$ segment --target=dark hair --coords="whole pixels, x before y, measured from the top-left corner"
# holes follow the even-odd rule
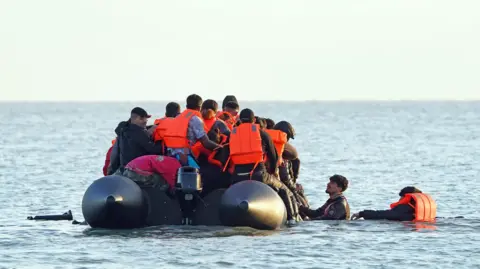
[[[422,193],[422,191],[412,186],[408,186],[404,188],[399,192],[399,196],[403,197],[404,196],[406,195],[404,194],[415,193]]]
[[[332,182],[336,183],[338,187],[342,188],[342,192],[346,190],[348,187],[348,180],[344,176],[335,174],[329,178],[331,182]]]
[[[217,112],[218,108],[218,105],[216,101],[211,99],[208,99],[204,101],[201,107],[202,111],[204,109],[209,110],[207,109],[211,109],[215,112]]]
[[[265,128],[266,124],[265,120],[263,118],[256,116],[255,117],[255,123],[258,124],[259,124],[260,128],[263,129]]]
[[[198,110],[200,109],[202,105],[202,101],[203,101],[201,97],[200,96],[196,94],[191,94],[193,95],[189,95],[186,100],[186,105],[187,109],[191,109]]]
[[[239,109],[239,106],[237,102],[231,101],[227,103],[223,108],[228,108],[236,110]]]
[[[280,121],[274,125],[273,129],[282,131],[283,132],[287,134],[287,138],[290,139],[294,139],[295,135],[295,131],[293,127],[289,122],[285,121]]]
[[[266,125],[266,129],[273,129],[274,125],[275,127],[275,123],[272,119],[268,118],[263,119],[265,120]]]
[[[244,123],[254,123],[255,121],[255,117],[254,113],[251,109],[245,108],[240,112],[240,116],[239,117],[241,122]]]
[[[178,103],[174,102],[171,102],[167,104],[165,110],[166,110],[165,115],[167,117],[176,117],[180,112],[180,105]]]
[[[233,95],[227,95],[223,100],[222,105],[222,109],[226,107],[226,104],[233,101],[234,102],[238,104],[238,102],[235,96]]]

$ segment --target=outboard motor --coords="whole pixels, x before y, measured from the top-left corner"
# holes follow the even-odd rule
[[[178,169],[177,177],[177,181],[175,187],[175,192],[181,208],[183,217],[182,224],[187,225],[191,225],[193,222],[194,210],[196,206],[197,202],[200,198],[199,194],[200,194],[203,188],[201,177],[199,170],[193,167],[186,166]]]

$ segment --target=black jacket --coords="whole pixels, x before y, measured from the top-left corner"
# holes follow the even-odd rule
[[[158,155],[162,154],[163,150],[163,146],[160,144],[155,144],[149,136],[145,128],[139,126],[125,121],[119,123],[115,131],[118,138],[118,154],[116,154],[115,159],[111,160],[111,171],[115,172],[118,168],[122,168],[135,158],[142,156],[151,154]]]
[[[310,209],[305,207],[300,207],[300,212],[304,215],[308,216],[312,220],[346,220],[350,219],[350,212],[349,205],[346,199],[342,194],[332,199],[328,199],[325,204],[321,207],[315,210]]]
[[[414,218],[414,210],[411,206],[402,204],[397,206],[390,210],[366,210],[359,212],[359,217],[362,217],[367,220],[372,219],[377,219],[375,220],[381,219],[399,221],[412,221]]]

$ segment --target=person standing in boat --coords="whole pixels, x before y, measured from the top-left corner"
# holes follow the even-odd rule
[[[334,175],[329,178],[329,182],[325,192],[329,194],[330,197],[323,206],[315,210],[302,206],[300,207],[300,211],[303,216],[307,217],[311,220],[346,220],[350,219],[350,211],[348,202],[343,193],[348,187],[348,179],[341,175]]]
[[[109,175],[114,173],[118,170],[122,173],[126,164],[136,158],[144,155],[153,154],[157,155],[163,153],[163,146],[159,144],[157,146],[151,138],[152,133],[154,132],[156,127],[155,125],[148,130],[146,128],[147,121],[151,116],[144,109],[139,107],[136,107],[132,109],[129,120],[120,122],[115,130],[117,136],[117,140],[112,150],[109,171]]]
[[[375,220],[381,219],[397,221],[413,221],[411,220],[420,221],[434,221],[436,216],[436,204],[430,195],[422,193],[422,191],[412,186],[409,186],[404,188],[399,192],[400,200],[397,202],[391,204],[389,210],[364,210],[357,213],[353,214],[351,219],[354,220],[361,218],[368,220],[376,219]]]

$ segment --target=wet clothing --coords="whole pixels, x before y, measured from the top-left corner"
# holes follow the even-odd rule
[[[350,212],[349,205],[345,197],[341,194],[327,200],[325,204],[321,207],[315,210],[310,209],[305,207],[300,207],[300,211],[302,215],[306,216],[312,220],[346,220],[350,219]]]
[[[135,159],[128,163],[125,167],[125,171],[128,170],[132,171],[139,175],[144,177],[148,184],[152,184],[150,178],[159,175],[164,179],[171,189],[173,189],[176,182],[177,172],[181,165],[175,158],[159,155],[145,155]]]
[[[111,173],[115,172],[118,168],[122,171],[125,166],[131,161],[138,157],[151,154],[157,155],[162,154],[163,150],[162,145],[156,145],[148,134],[146,129],[135,124],[131,124],[127,120],[119,123],[115,131],[117,135],[117,141],[114,145],[111,156]],[[114,152],[117,143],[118,145],[118,153]]]
[[[359,216],[367,220],[374,219],[378,220],[379,219],[391,220],[398,221],[412,221],[414,218],[414,208],[408,205],[399,205],[389,210],[364,210],[359,212]]]
[[[295,183],[298,178],[300,167],[300,160],[298,157],[298,153],[295,147],[289,143],[287,142],[285,145],[284,151],[282,157],[287,160],[289,161],[289,165],[291,170],[290,172],[293,180]]]

